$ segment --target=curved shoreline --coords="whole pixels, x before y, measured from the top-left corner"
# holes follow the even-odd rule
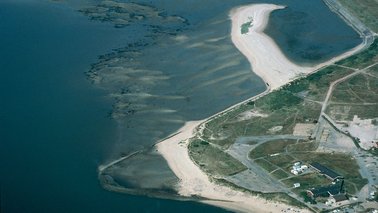
[[[191,159],[188,152],[188,147],[189,139],[193,137],[197,131],[200,131],[208,121],[240,105],[265,95],[296,79],[308,75],[340,60],[350,56],[363,49],[367,44],[365,41],[359,45],[348,51],[327,61],[311,67],[303,67],[295,64],[286,58],[275,42],[267,35],[263,32],[268,22],[270,13],[274,10],[281,9],[285,7],[271,4],[255,4],[232,9],[230,13],[230,17],[232,21],[231,37],[234,44],[247,58],[251,64],[252,70],[267,83],[267,90],[262,93],[230,107],[204,120],[187,122],[183,127],[170,137],[157,143],[156,147],[158,151],[166,160],[169,166],[175,174],[181,180],[178,189],[178,193],[183,196],[200,196],[210,199],[202,202],[224,208],[244,212],[266,212],[286,210],[293,207],[285,204],[272,201],[268,201],[262,198],[231,189],[227,187],[218,185],[210,181],[208,177]],[[247,34],[241,34],[241,25],[251,20],[254,21]],[[304,209],[299,209],[302,213],[310,210]],[[228,200],[229,202],[218,201],[220,200]]]
[[[292,62],[286,57],[273,39],[263,32],[266,27],[269,19],[269,16],[272,11],[286,8],[283,6],[268,4],[255,4],[241,7],[231,10],[230,15],[232,21],[231,40],[238,49],[248,60],[251,64],[252,71],[262,78],[272,90],[277,89],[286,84],[296,79],[310,74],[317,71],[322,68],[350,56],[363,49],[366,45],[365,41],[355,47],[340,55],[334,57],[322,63],[312,66],[300,66]],[[240,33],[241,25],[251,20],[252,18],[253,21],[248,33],[244,34]]]
[[[296,79],[317,71],[322,68],[342,59],[354,54],[364,48],[367,44],[365,42],[346,52],[323,63],[310,67],[303,67],[295,64],[288,60],[273,40],[263,32],[268,22],[269,15],[273,10],[285,8],[284,7],[271,4],[255,4],[236,8],[230,11],[230,16],[232,23],[231,37],[234,44],[247,58],[251,64],[252,70],[267,83],[267,90],[262,93],[230,107],[204,120],[187,122],[181,129],[162,140],[155,145],[158,151],[165,159],[171,169],[180,180],[178,191],[179,195],[186,197],[196,196],[206,198],[202,202],[224,208],[244,212],[276,212],[294,207],[281,203],[271,201],[226,187],[218,185],[210,181],[208,176],[191,160],[188,151],[189,138],[192,138],[197,132],[201,130],[208,121],[240,105],[265,95]],[[248,21],[250,17],[253,17],[253,25],[247,34],[241,34],[240,25]],[[301,212],[306,212],[306,209],[300,209]]]
[[[253,4],[255,5],[244,6],[231,10],[230,17],[232,22],[231,37],[232,41],[239,51],[247,58],[251,65],[252,71],[254,72],[266,82],[272,90],[276,89],[293,79],[298,75],[302,73],[309,73],[309,68],[296,65],[287,59],[273,40],[263,32],[269,20],[269,16],[272,11],[285,8],[281,6],[270,4]],[[251,27],[249,27],[248,32],[244,34],[241,33],[241,26],[251,20]]]
[[[218,185],[210,181],[208,177],[191,159],[188,152],[189,139],[193,137],[197,131],[200,131],[208,121],[224,113],[237,106],[260,97],[267,94],[272,90],[276,89],[294,79],[298,73],[308,73],[313,70],[309,68],[304,68],[294,64],[286,58],[272,39],[262,32],[267,25],[269,14],[276,9],[281,9],[285,7],[269,4],[260,4],[240,7],[231,11],[230,15],[232,22],[232,40],[236,47],[247,57],[256,73],[267,83],[267,90],[262,93],[230,107],[204,120],[187,122],[184,126],[170,137],[156,144],[157,150],[166,160],[170,168],[180,180],[178,188],[178,193],[183,197],[198,196],[210,199],[202,202],[228,209],[244,212],[266,212],[286,210],[290,208],[299,210],[306,213],[309,210],[303,209],[295,208],[286,204],[272,201],[268,201],[262,198],[232,189],[228,187]],[[288,75],[284,75],[279,72],[274,75],[261,71],[267,68],[275,69],[266,65],[266,53],[263,51],[256,55],[253,46],[257,44],[262,51],[268,44],[270,49],[275,56],[278,66],[287,66]],[[249,29],[253,31],[248,36],[246,41],[242,36],[240,32],[240,25],[244,23],[249,15],[246,16],[246,12],[253,15],[254,25]],[[252,48],[247,41],[252,41],[255,37],[259,42],[252,43]]]

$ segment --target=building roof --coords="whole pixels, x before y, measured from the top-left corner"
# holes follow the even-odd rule
[[[321,173],[325,175],[329,178],[334,180],[335,179],[339,178],[343,178],[342,176],[330,169],[316,162],[315,162],[311,164],[310,165]]]
[[[313,188],[307,191],[311,192],[312,196],[317,197],[321,196],[326,197],[330,196],[328,195],[332,195],[332,196],[340,194],[340,193],[342,190],[343,185],[342,181],[339,181],[338,183],[327,186],[317,187],[318,188]]]
[[[334,195],[333,198],[336,202],[340,202],[346,200],[348,200],[348,197],[344,194],[336,194],[338,195]]]

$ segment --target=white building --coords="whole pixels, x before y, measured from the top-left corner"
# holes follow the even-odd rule
[[[295,175],[298,175],[300,173],[298,171],[293,169],[292,171],[291,169],[291,173]]]
[[[306,165],[302,165],[301,162],[296,162],[292,167],[291,173],[295,175],[297,175],[303,172],[308,169],[308,166]]]

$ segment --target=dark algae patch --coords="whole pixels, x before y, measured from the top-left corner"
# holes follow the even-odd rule
[[[153,26],[155,31],[158,32],[171,34],[175,32],[173,27],[189,23],[186,19],[182,17],[173,15],[169,15],[153,6],[150,5],[132,2],[121,2],[109,0],[105,0],[107,1],[102,1],[97,5],[82,9],[79,11],[88,16],[93,20],[112,23],[115,27],[120,28],[128,26],[131,24],[135,24],[139,22],[147,22]]]

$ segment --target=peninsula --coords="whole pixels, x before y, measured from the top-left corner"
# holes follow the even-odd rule
[[[343,75],[332,68],[325,68],[362,50],[372,44],[365,42],[339,56],[333,58],[326,62],[309,67],[299,66],[287,59],[273,40],[264,33],[271,12],[286,7],[270,4],[254,4],[233,9],[230,13],[232,24],[231,38],[234,44],[247,58],[251,64],[252,70],[266,82],[267,90],[263,93],[231,107],[204,120],[188,122],[177,132],[167,139],[156,144],[157,151],[167,160],[169,166],[179,179],[178,194],[185,197],[193,196],[202,198],[202,202],[241,212],[278,212],[286,210],[305,212],[317,209],[300,202],[299,194],[290,190],[285,184],[286,179],[290,180],[293,176],[289,175],[285,168],[300,158],[291,156],[286,167],[280,167],[271,162],[267,165],[268,160],[256,158],[257,166],[250,162],[253,157],[250,151],[258,147],[261,132],[257,132],[256,128],[250,131],[255,141],[244,144],[234,144],[238,137],[238,127],[245,129],[244,133],[248,132],[247,120],[254,118],[260,119],[271,118],[271,127],[263,131],[271,140],[267,139],[260,144],[268,144],[279,139],[284,139],[276,143],[278,147],[282,146],[288,151],[288,145],[297,145],[302,147],[301,151],[318,150],[320,138],[325,130],[322,113],[327,105],[327,100],[322,99],[318,101],[324,107],[315,105],[313,100],[306,100],[305,97],[309,91],[293,94],[286,91],[291,90],[290,81],[294,85],[302,83],[300,79],[320,71],[326,76],[328,82],[328,74]],[[298,110],[294,124],[281,120],[288,110]],[[261,178],[261,185],[268,185],[259,189],[259,180],[255,180],[255,186],[244,186],[245,183],[238,184],[242,178],[256,179]],[[205,161],[199,156],[207,151],[219,157]],[[275,98],[281,98],[272,106],[266,106],[266,102]],[[217,164],[217,159],[224,156],[225,164],[212,166],[211,163]],[[276,193],[283,193],[283,196],[269,197],[263,192]],[[266,174],[262,174],[271,164],[275,167]],[[281,118],[275,114],[274,110],[282,110]],[[347,146],[351,151],[356,151],[349,145],[344,144],[340,147]],[[281,153],[269,152],[270,156],[277,156]],[[260,160],[264,161],[265,165],[257,164]],[[274,177],[278,176],[279,182],[272,178],[272,173]],[[363,70],[367,70],[376,64],[372,64]],[[349,78],[343,77],[338,83]],[[300,183],[295,183],[294,187],[299,187]],[[297,143],[304,141],[306,146]],[[303,107],[303,118],[300,112]],[[269,188],[269,184],[276,189]],[[312,104],[310,108],[306,106]]]

